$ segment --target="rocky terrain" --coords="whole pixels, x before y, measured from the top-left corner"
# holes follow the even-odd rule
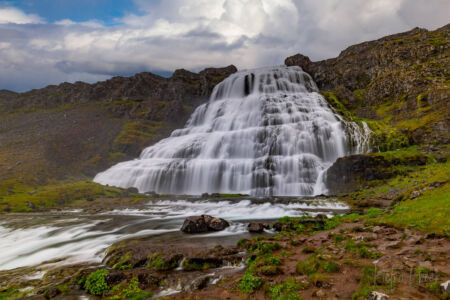
[[[285,65],[298,65],[310,74],[333,106],[345,116],[358,120],[367,120],[370,127],[380,135],[380,150],[391,150],[407,144],[449,144],[450,109],[449,105],[450,35],[450,24],[433,31],[419,28],[415,28],[407,32],[392,35],[376,40],[354,45],[342,51],[338,57],[317,62],[313,62],[306,56],[299,54],[286,58]]]

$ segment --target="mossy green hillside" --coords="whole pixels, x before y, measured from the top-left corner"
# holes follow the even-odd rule
[[[23,184],[15,180],[7,180],[0,183],[0,194],[2,198],[0,205],[0,212],[10,211],[14,212],[29,211],[34,209],[47,208],[63,205],[67,205],[76,201],[83,200],[91,201],[97,198],[112,198],[129,196],[128,192],[122,189],[100,185],[91,181],[55,181],[44,186]],[[139,195],[134,195],[138,197],[144,197]]]

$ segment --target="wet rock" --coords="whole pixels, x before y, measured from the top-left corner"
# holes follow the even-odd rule
[[[161,278],[158,277],[153,274],[146,271],[143,271],[139,273],[138,272],[137,276],[139,283],[142,287],[143,288],[147,288],[151,286],[157,285],[161,282]]]
[[[207,193],[203,193],[201,196],[201,198],[205,199],[208,198],[209,198],[209,194]]]
[[[329,218],[324,214],[319,214],[315,216],[315,219],[318,220],[325,220]]]
[[[61,294],[61,291],[55,287],[49,287],[44,293],[44,297],[47,299],[52,299],[56,297],[60,294]]]
[[[204,289],[208,284],[210,279],[210,276],[205,276],[203,277],[197,278],[192,284],[192,288],[198,290]]]
[[[125,275],[121,272],[111,272],[105,275],[105,279],[109,286],[111,286],[115,285],[119,283],[123,280],[125,279]]]
[[[440,284],[441,290],[444,293],[450,293],[450,280],[447,280],[447,281]]]
[[[283,224],[279,222],[275,223],[272,225],[272,228],[276,231],[282,231],[283,227]]]
[[[265,228],[263,223],[253,222],[248,224],[248,231],[251,232],[255,233],[259,233],[263,232],[264,228]]]
[[[130,187],[125,190],[129,193],[135,193],[135,194],[139,193],[139,190],[137,188],[133,187]]]
[[[207,226],[210,231],[220,231],[230,226],[228,222],[225,220],[221,218],[217,218],[207,215],[202,215],[205,221]]]
[[[223,230],[227,227],[229,227],[229,223],[225,220],[220,218],[216,218],[208,215],[203,215],[199,216],[193,216],[186,218],[180,230],[187,233],[200,233],[210,231],[219,231]]]
[[[368,300],[389,300],[389,296],[388,296],[385,294],[378,292],[374,291],[369,294]]]
[[[10,212],[11,210],[12,209],[8,206],[3,209],[5,212]]]
[[[201,216],[191,216],[186,218],[181,228],[181,231],[187,233],[199,233],[206,232],[208,231],[208,227],[203,217]]]

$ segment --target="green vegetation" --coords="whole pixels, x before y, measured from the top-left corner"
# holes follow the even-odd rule
[[[301,261],[296,264],[296,272],[301,275],[311,275],[315,273],[335,273],[340,270],[340,266],[332,261],[332,257],[325,255],[318,254],[314,254],[310,256],[304,261]]]
[[[373,286],[374,271],[375,273],[374,267],[370,266],[365,266],[362,271],[361,273],[361,277],[359,281],[359,285],[358,289],[354,292],[352,296],[352,300],[358,300],[367,299],[367,298],[372,291],[378,290],[382,287],[378,286]]]
[[[348,239],[344,245],[345,250],[351,253],[358,254],[359,257],[362,258],[376,259],[382,256],[381,255],[381,254],[375,251],[372,251],[368,249],[374,247],[372,244],[363,242],[356,243],[353,239]]]
[[[119,134],[115,139],[113,143],[113,148],[121,152],[127,151],[130,148],[136,147],[141,148],[158,140],[162,137],[159,133],[162,127],[162,122],[150,121],[143,121],[139,123],[126,123],[122,130]]]
[[[353,121],[354,119],[354,115],[347,109],[345,105],[341,103],[336,95],[332,92],[322,91],[321,93],[327,101],[334,109],[334,110],[342,116],[348,121]]]
[[[268,290],[270,298],[270,299],[275,300],[300,300],[303,298],[299,295],[298,290],[304,289],[308,286],[306,286],[302,283],[296,282],[294,278],[290,278],[284,282],[270,286]]]
[[[84,284],[84,287],[90,294],[98,296],[102,295],[104,293],[109,291],[109,287],[105,279],[105,275],[109,273],[108,270],[104,269],[100,269],[88,275]]]
[[[182,265],[182,269],[186,271],[202,270],[206,270],[211,268],[215,268],[219,267],[219,262],[218,262],[214,260],[191,259],[184,259]]]
[[[373,139],[374,146],[380,151],[387,151],[405,147],[409,145],[409,141],[407,136],[394,127],[390,125],[385,121],[380,121],[364,119],[361,119],[361,121],[365,121],[374,134]]]
[[[395,206],[392,213],[382,217],[380,221],[389,224],[404,227],[409,227],[429,233],[435,233],[448,236],[450,235],[450,218],[447,217],[450,215],[450,185],[448,182],[434,189],[426,190],[417,198],[398,202]]]
[[[169,257],[169,259],[166,259],[162,253],[157,253],[150,255],[148,258],[148,263],[147,267],[150,268],[154,269],[158,271],[162,271],[174,269],[178,267],[179,261],[178,257]],[[201,266],[202,268],[203,270],[203,266]]]
[[[246,272],[244,276],[241,279],[238,284],[239,289],[243,292],[249,294],[247,293],[252,293],[257,290],[262,286],[263,282],[264,281],[260,278],[256,277],[249,272]]]
[[[0,300],[6,300],[21,299],[25,297],[26,295],[30,293],[30,291],[26,291],[22,292],[20,291],[20,287],[12,286],[13,287],[0,288]]]
[[[63,182],[54,182],[44,186],[36,187],[24,184],[21,184],[14,180],[7,180],[0,183],[0,193],[3,197],[0,207],[9,207],[10,211],[15,212],[30,211],[34,208],[47,208],[59,205],[65,205],[78,200],[92,200],[96,198],[111,198],[124,196],[126,192],[119,188],[103,186],[99,184],[89,181]]]
[[[139,288],[139,283],[138,278],[134,277],[133,277],[128,285],[123,284],[119,284],[115,286],[111,289],[111,294],[114,294],[108,299],[115,300],[126,299],[141,300],[143,299],[152,297],[152,293],[144,291]]]
[[[124,270],[128,269],[132,269],[133,266],[130,261],[132,252],[130,251],[120,257],[116,263],[112,266],[113,269]]]

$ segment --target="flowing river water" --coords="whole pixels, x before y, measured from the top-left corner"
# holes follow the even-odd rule
[[[47,263],[54,266],[82,262],[101,262],[105,254],[105,250],[114,243],[124,239],[136,237],[147,239],[154,239],[155,243],[175,241],[182,243],[195,243],[206,246],[235,244],[238,239],[252,236],[247,230],[248,221],[267,221],[272,222],[283,216],[299,216],[310,214],[324,213],[330,215],[342,213],[348,209],[346,205],[326,198],[292,199],[288,198],[267,200],[263,199],[245,199],[215,200],[186,199],[154,200],[143,206],[119,210],[110,210],[95,214],[85,213],[81,210],[3,215],[0,224],[0,270],[4,270]],[[185,234],[179,231],[186,216],[206,214],[224,218],[232,224],[225,231],[194,235]]]

